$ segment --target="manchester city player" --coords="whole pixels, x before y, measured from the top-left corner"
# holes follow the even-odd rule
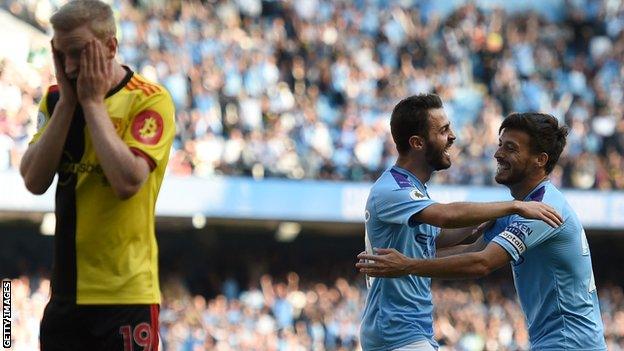
[[[548,180],[548,176],[554,167],[565,145],[567,132],[566,127],[559,127],[556,119],[550,115],[534,113],[508,115],[500,128],[501,133],[499,147],[495,155],[498,165],[496,181],[507,186],[515,199],[527,201],[539,201],[549,204],[562,214],[564,221],[561,226],[553,228],[538,220],[527,219],[521,215],[509,215],[500,219],[483,235],[489,243],[483,250],[476,252],[480,243],[464,246],[464,253],[442,258],[411,259],[393,249],[378,249],[377,255],[359,254],[359,258],[369,260],[356,265],[363,272],[374,277],[391,277],[411,274],[423,277],[453,278],[480,277],[512,261],[515,286],[527,321],[532,350],[606,350],[603,327],[592,267],[590,252],[584,231],[577,216],[558,189]]]
[[[438,204],[430,199],[425,185],[434,171],[448,168],[451,164],[449,150],[455,138],[439,97],[435,95],[420,95],[407,98],[397,104],[391,116],[391,131],[399,156],[395,165],[384,172],[372,187],[366,206],[366,245],[369,253],[373,247],[391,247],[410,257],[428,259],[436,256],[436,248],[442,248],[462,241],[461,232],[440,231],[440,227],[467,227],[507,215],[516,214],[546,222],[554,227],[560,224],[561,220],[555,210],[543,203],[515,201],[495,203],[464,203]],[[364,350],[433,350],[437,345],[433,338],[430,278],[414,276],[403,276],[396,279],[371,279],[361,326],[361,342]]]

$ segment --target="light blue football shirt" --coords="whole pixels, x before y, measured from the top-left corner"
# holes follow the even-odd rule
[[[564,220],[560,227],[554,229],[541,220],[529,220],[517,215],[511,215],[498,219],[494,226],[484,234],[486,240],[490,239],[504,248],[512,258],[514,281],[521,305],[526,317],[532,350],[606,350],[603,327],[592,267],[590,252],[585,234],[578,217],[559,190],[547,180],[537,186],[525,199],[525,201],[541,201],[551,206],[561,214]]]
[[[434,203],[428,196],[426,187],[410,172],[397,166],[393,166],[384,172],[372,187],[367,201],[365,214],[366,242],[367,251],[371,252],[373,248],[394,248],[409,257],[422,258],[435,258],[435,240],[441,230],[437,227],[411,221],[411,217]],[[433,308],[430,286],[431,278],[410,275],[397,278],[368,278],[369,288],[360,330],[361,343],[364,351],[391,350],[421,340],[427,340],[436,348],[437,344],[433,338],[432,314]]]

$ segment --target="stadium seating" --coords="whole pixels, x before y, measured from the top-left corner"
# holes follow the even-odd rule
[[[578,1],[555,22],[534,12],[512,12],[465,4],[442,17],[430,8],[434,2],[407,1],[394,5],[381,1],[325,1],[285,2],[256,0],[224,2],[133,2],[125,0],[116,2],[120,20],[120,55],[124,62],[168,87],[177,105],[178,132],[170,166],[170,173],[206,177],[216,174],[319,179],[372,180],[395,159],[388,128],[389,111],[400,98],[417,93],[435,91],[442,96],[458,136],[453,168],[434,177],[433,183],[492,185],[495,165],[492,159],[501,117],[512,111],[538,110],[552,114],[571,127],[567,150],[552,175],[555,185],[585,189],[624,189],[624,134],[623,103],[624,9],[609,2]],[[16,167],[34,124],[36,105],[42,90],[24,75],[13,75],[4,68],[0,84],[0,107],[0,129],[3,135],[0,145],[0,170]],[[38,26],[50,30],[45,18],[54,8],[37,1],[7,1],[4,6]],[[47,76],[41,83],[50,82],[51,68],[38,60],[37,70]]]

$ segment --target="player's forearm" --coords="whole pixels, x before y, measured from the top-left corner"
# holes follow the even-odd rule
[[[447,229],[442,229],[440,234],[436,240],[436,248],[441,249],[457,245],[468,240],[468,239],[472,239],[470,242],[474,240],[472,235],[474,232],[474,227],[469,227],[465,228]]]
[[[517,209],[515,201],[509,201],[505,202],[479,203],[466,203],[460,202],[443,205],[444,207],[442,212],[444,228],[458,228],[478,225],[484,222],[516,213]]]
[[[93,142],[94,148],[100,164],[107,179],[117,196],[122,199],[127,199],[137,192],[149,174],[149,169],[142,167],[141,162],[131,151],[129,147],[125,144],[117,134],[111,121],[105,106],[102,102],[95,104],[83,105],[83,109],[87,125]]]
[[[467,252],[467,251],[470,246],[469,244],[467,245],[457,245],[449,247],[445,247],[440,249],[436,249],[436,257],[439,258],[455,255]]]
[[[21,161],[20,167],[20,171],[26,187],[29,191],[35,194],[43,194],[49,187],[58,169],[64,146],[71,124],[76,105],[59,100],[45,130],[37,142],[29,146]]]
[[[481,250],[486,247],[486,243],[483,237],[479,237],[474,243],[462,245],[457,245],[436,250],[436,257],[439,258],[471,252],[476,252]]]
[[[477,253],[467,253],[463,254],[433,259],[411,259],[408,269],[409,274],[426,277],[452,279],[473,278],[477,278],[482,277],[490,273],[492,269],[489,265],[486,259]]]

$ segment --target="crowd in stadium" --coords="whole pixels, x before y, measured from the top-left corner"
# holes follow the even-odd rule
[[[191,295],[180,280],[170,280],[163,285],[164,300],[161,307],[160,336],[165,350],[182,351],[217,350],[270,350],[287,351],[310,350],[357,350],[360,315],[366,295],[362,278],[356,282],[339,279],[330,285],[300,281],[298,274],[291,273],[282,282],[268,275],[263,276],[258,283],[241,292],[236,282],[229,280],[223,282],[222,294],[210,299],[197,295]],[[465,282],[449,284],[434,283],[433,294],[436,308],[434,326],[437,339],[444,350],[527,350],[528,340],[523,314],[516,301],[513,285],[490,282],[479,284]],[[12,329],[14,351],[37,350],[39,323],[49,294],[49,280],[23,277],[12,281],[14,321]],[[624,293],[621,287],[602,285],[599,294],[608,350],[624,350]]]
[[[382,1],[188,1],[176,2],[119,0],[112,2],[119,15],[120,58],[137,71],[166,85],[177,107],[178,131],[170,164],[170,173],[206,177],[216,174],[370,181],[395,160],[388,122],[391,109],[400,98],[417,93],[434,91],[441,95],[457,135],[453,168],[436,176],[433,181],[461,184],[492,184],[495,164],[492,158],[502,117],[512,111],[538,110],[552,114],[570,126],[567,150],[551,176],[556,185],[585,189],[624,189],[624,88],[624,4],[612,1],[572,1],[562,21],[554,23],[534,13],[508,13],[499,9],[486,11],[468,3],[443,18],[430,11],[420,11],[419,1],[388,2]],[[49,58],[33,52],[35,74],[6,61],[0,65],[0,170],[16,167],[34,128],[37,102],[53,75]],[[8,1],[4,7],[47,30],[46,19],[55,6],[42,5],[40,1]],[[32,79],[43,72],[43,79]]]
[[[624,3],[613,1],[575,1],[559,23],[533,13],[513,14],[500,10],[485,10],[468,3],[444,18],[418,8],[419,1],[272,1],[250,0],[220,1],[168,1],[114,0],[119,20],[120,58],[138,72],[165,85],[176,103],[178,131],[170,163],[169,174],[205,177],[217,175],[371,181],[395,160],[388,122],[391,109],[400,98],[425,91],[441,94],[458,137],[451,169],[436,175],[433,182],[480,185],[492,184],[495,167],[492,157],[498,141],[498,125],[510,111],[537,110],[550,113],[570,126],[567,150],[551,176],[555,185],[583,189],[624,189]],[[160,336],[165,350],[357,350],[360,319],[366,293],[362,278],[341,277],[329,285],[291,272],[284,278],[265,274],[244,288],[235,279],[223,279],[215,297],[192,293],[183,278],[165,277],[160,315]],[[448,283],[434,282],[435,336],[444,350],[520,350],[529,348],[526,325],[508,278],[504,283],[491,281]],[[45,87],[55,80],[49,52],[33,50],[29,65],[0,59],[0,171],[16,169],[36,125],[37,105]],[[12,282],[14,350],[35,350],[39,345],[39,323],[49,296],[49,279],[24,275]],[[620,285],[598,284],[607,344],[610,350],[624,350],[624,291]],[[42,30],[50,30],[46,20],[60,1],[7,1],[1,6]]]

